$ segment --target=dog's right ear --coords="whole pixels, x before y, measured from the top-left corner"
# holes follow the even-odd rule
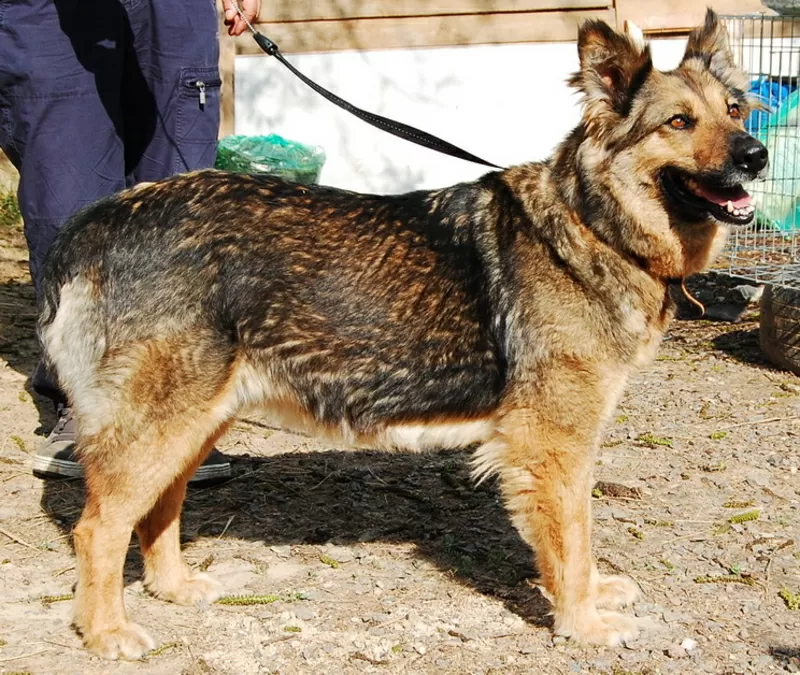
[[[597,133],[601,133],[606,124],[610,124],[627,115],[633,98],[652,70],[653,66],[649,46],[639,39],[620,34],[603,21],[591,20],[584,23],[579,30],[578,43],[580,70],[570,78],[569,84],[584,93],[584,122]]]

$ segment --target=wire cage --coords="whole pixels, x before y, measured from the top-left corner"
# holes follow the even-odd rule
[[[725,262],[729,274],[756,282],[796,289],[800,287],[800,16],[771,16],[763,14],[722,16],[728,30],[732,49],[738,66],[749,75],[750,90],[770,106],[771,112],[754,111],[746,122],[747,130],[767,146],[770,156],[770,170],[768,180],[748,185],[756,207],[756,216],[749,226],[732,228]]]

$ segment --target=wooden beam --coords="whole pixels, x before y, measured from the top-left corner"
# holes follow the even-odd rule
[[[366,18],[405,17],[462,14],[486,14],[490,13],[605,8],[611,7],[611,0],[282,0],[271,0],[262,7],[260,21],[267,23],[322,20],[336,20]]]
[[[578,26],[587,18],[598,18],[613,24],[615,20],[614,10],[534,12],[414,17],[395,17],[376,19],[352,19],[336,21],[315,21],[292,24],[284,23],[260,23],[259,30],[276,42],[284,53],[297,53],[486,44],[569,41],[576,39]],[[263,53],[249,36],[237,39],[237,53],[253,55]]]
[[[719,14],[774,13],[761,4],[760,0],[709,0],[705,2],[698,0],[669,0],[665,1],[639,0],[616,0],[617,24],[618,28],[623,29],[626,21],[632,21],[646,33],[687,33],[703,23],[707,4]]]
[[[233,134],[235,127],[235,72],[236,40],[227,34],[227,29],[224,25],[224,18],[221,1],[217,0],[219,23],[220,56],[219,63],[220,76],[222,81],[221,96],[220,125],[218,134],[220,138]]]

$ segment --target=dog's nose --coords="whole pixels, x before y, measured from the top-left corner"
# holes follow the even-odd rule
[[[768,165],[768,152],[765,146],[753,137],[746,134],[735,135],[731,140],[731,145],[730,150],[733,161],[737,167],[756,175]]]

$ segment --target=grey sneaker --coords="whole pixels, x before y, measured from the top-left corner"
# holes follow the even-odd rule
[[[221,483],[230,478],[232,474],[230,463],[224,455],[215,448],[212,449],[208,456],[189,481],[189,486],[199,488],[210,487]]]
[[[76,423],[69,408],[60,406],[58,422],[47,438],[39,447],[32,463],[33,474],[42,479],[65,478],[82,478],[83,468],[74,455]],[[231,466],[227,459],[217,449],[213,449],[189,482],[194,487],[210,487],[231,478]]]
[[[58,422],[47,438],[39,447],[33,459],[32,466],[33,474],[41,479],[62,478],[81,478],[84,470],[74,457],[75,433],[76,427],[74,418],[69,408],[58,406]]]

